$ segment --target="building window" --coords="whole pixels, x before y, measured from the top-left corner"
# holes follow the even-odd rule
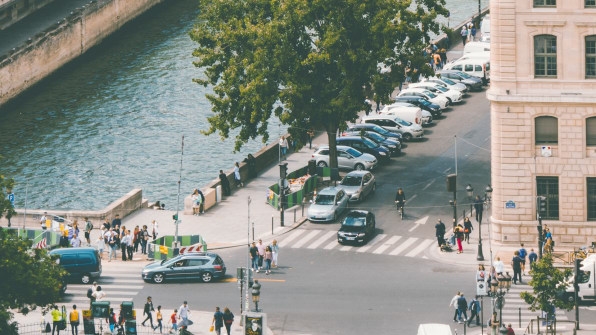
[[[556,37],[551,35],[539,35],[534,37],[534,55],[535,77],[557,77],[557,60]]]
[[[591,117],[586,119],[586,146],[596,146],[596,117]]]
[[[546,197],[546,211],[540,214],[542,219],[553,220],[559,220],[559,198],[558,177],[536,177],[537,192],[537,196],[542,196]]]
[[[534,0],[533,3],[535,8],[542,7],[556,7],[556,0]]]
[[[586,78],[596,78],[596,35],[592,35],[585,38],[586,58]]]
[[[547,144],[558,144],[558,119],[554,117],[550,116],[540,116],[535,119],[535,141],[536,145]]]
[[[596,0],[585,0],[585,7],[588,8],[592,7],[596,7]]]
[[[596,221],[596,178],[590,177],[592,178],[587,178],[587,220],[592,221]]]

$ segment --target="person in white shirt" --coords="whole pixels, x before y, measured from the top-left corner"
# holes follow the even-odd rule
[[[183,305],[179,308],[178,317],[178,319],[182,319],[182,325],[187,325],[188,321],[189,313],[190,315],[190,310],[188,306],[187,301],[184,301]]]
[[[504,271],[504,264],[501,260],[500,257],[497,257],[495,262],[494,263],[494,267],[497,274],[502,274]]]
[[[98,285],[92,295],[95,299],[95,301],[102,301],[106,296],[105,290],[104,292],[101,287],[101,286]]]
[[[77,248],[81,246],[81,241],[78,236],[79,235],[74,234],[70,242],[70,243],[73,248]]]

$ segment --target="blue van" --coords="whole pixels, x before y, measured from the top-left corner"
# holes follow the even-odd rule
[[[54,256],[58,256],[57,262],[69,273],[69,279],[72,281],[88,284],[100,277],[102,270],[101,258],[98,251],[95,248],[87,247],[81,248],[65,248],[55,249],[50,252],[50,255]]]

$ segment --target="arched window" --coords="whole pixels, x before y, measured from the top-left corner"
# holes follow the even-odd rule
[[[596,117],[590,117],[586,119],[586,146],[596,146]]]
[[[558,144],[558,118],[551,116],[540,116],[535,119],[535,141],[536,145],[547,144]]]
[[[539,35],[534,37],[534,55],[535,77],[551,77],[556,78],[557,74],[557,41],[555,36],[549,35]]]
[[[585,50],[586,56],[585,54],[586,60],[585,58],[586,75],[585,73],[586,78],[596,78],[596,35],[585,36]]]

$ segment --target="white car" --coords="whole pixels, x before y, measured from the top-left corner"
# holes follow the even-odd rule
[[[450,105],[449,100],[444,96],[440,96],[422,87],[409,87],[401,91],[397,96],[417,96],[422,97],[428,100],[437,105],[439,105],[442,110],[446,108],[446,107]]]
[[[418,87],[426,89],[438,95],[442,95],[446,97],[453,103],[457,103],[462,101],[462,93],[456,90],[452,90],[441,85],[426,81],[422,82],[410,84],[410,87]]]
[[[450,89],[456,90],[461,92],[463,94],[467,93],[468,89],[466,85],[460,82],[457,82],[452,80],[448,78],[440,77],[442,78],[433,77],[422,80],[425,81],[431,82],[442,85]]]
[[[425,126],[430,125],[433,123],[433,116],[429,111],[422,109],[421,110],[421,125]],[[393,102],[392,106],[399,106],[413,108],[420,108],[413,104],[406,102],[398,102]]]

